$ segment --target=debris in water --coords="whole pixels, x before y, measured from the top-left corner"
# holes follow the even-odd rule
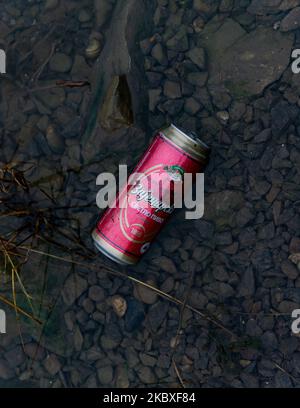
[[[100,123],[103,128],[107,130],[112,131],[124,127],[130,127],[133,123],[133,116],[131,95],[127,80],[125,75],[121,76],[115,76],[113,77],[106,93],[100,113]]]

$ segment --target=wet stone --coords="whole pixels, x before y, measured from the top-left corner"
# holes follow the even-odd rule
[[[69,72],[72,67],[72,60],[68,55],[61,53],[56,53],[51,59],[49,65],[49,66],[51,70],[56,72],[63,73]]]
[[[297,268],[292,262],[288,260],[284,260],[281,264],[281,269],[282,271],[289,279],[294,280],[299,276],[299,272]]]
[[[184,108],[185,112],[191,115],[195,115],[201,108],[201,105],[195,98],[191,97],[185,100]]]
[[[290,242],[289,247],[289,252],[292,253],[300,253],[300,238],[298,237],[293,237]]]
[[[283,19],[280,24],[280,30],[284,32],[295,30],[299,28],[300,26],[300,7],[296,7],[287,14]]]
[[[67,279],[64,285],[63,291],[62,293],[64,301],[67,305],[72,305],[75,301],[82,293],[86,291],[88,284],[86,280],[79,275],[75,274],[71,274]]]
[[[171,274],[175,274],[177,270],[175,263],[169,258],[165,256],[159,256],[161,257],[154,258],[152,261],[152,263],[162,270]]]
[[[142,366],[142,367],[138,369],[137,373],[140,380],[143,384],[151,385],[155,386],[156,382],[156,378],[153,372],[150,367],[148,367]]]
[[[112,366],[105,366],[98,369],[97,374],[99,380],[101,384],[106,385],[112,385],[113,377],[113,370]]]
[[[129,388],[130,384],[128,373],[128,370],[125,364],[124,365],[120,365],[116,368],[115,383],[116,388]]]
[[[100,340],[101,346],[102,346],[104,350],[112,350],[119,346],[122,340],[122,335],[120,331],[118,326],[114,323],[110,323],[106,325],[104,333],[101,337]]]
[[[200,70],[204,70],[206,66],[206,59],[205,50],[202,48],[194,48],[192,49],[186,53],[186,56],[196,65],[197,65]]]
[[[151,329],[155,332],[157,331],[164,321],[166,317],[168,312],[169,306],[167,302],[159,301],[157,303],[151,306],[148,312],[147,316],[147,320],[149,324]]]
[[[277,349],[278,343],[275,333],[271,331],[266,331],[261,337],[261,341],[263,346],[266,350],[271,351],[275,349]]]
[[[152,49],[151,54],[157,61],[160,65],[164,65],[167,66],[168,64],[168,60],[161,43],[157,43]]]
[[[5,358],[11,368],[15,368],[20,365],[25,361],[26,357],[24,353],[23,348],[20,346],[18,346],[14,348],[5,352]]]
[[[153,367],[155,366],[157,362],[157,358],[148,354],[144,353],[140,353],[140,359],[143,365],[151,367]]]
[[[125,327],[126,331],[131,332],[139,328],[144,320],[145,316],[144,306],[141,302],[134,299],[129,299],[127,302],[127,311],[125,317]]]
[[[153,304],[156,302],[157,298],[157,294],[152,290],[142,285],[136,284],[134,287],[134,295],[137,299],[146,304]],[[152,280],[147,280],[146,283],[150,285],[155,287],[156,285],[154,281]]]
[[[247,10],[249,13],[254,14],[261,15],[274,14],[278,13],[278,7],[280,6],[281,0],[270,0],[266,1],[256,0],[252,0],[250,5]]]
[[[99,302],[104,301],[105,297],[105,291],[99,286],[94,286],[96,285],[89,287],[89,291],[88,294],[90,299],[96,302]]]
[[[44,6],[46,11],[52,10],[56,8],[58,6],[59,2],[59,0],[46,0],[45,6]]]
[[[199,87],[203,87],[206,83],[208,78],[208,73],[206,72],[192,72],[187,75],[187,81],[191,84]]]
[[[177,52],[184,52],[188,50],[189,44],[188,39],[185,28],[186,27],[182,26],[181,27],[174,36],[167,41],[166,45],[169,50],[173,50]]]
[[[15,373],[13,369],[9,367],[8,362],[3,359],[0,359],[0,379],[5,380],[11,380],[15,375]]]
[[[288,103],[284,101],[280,101],[273,107],[271,111],[272,123],[272,131],[275,136],[279,136],[289,125],[296,117],[298,114],[298,108],[294,106],[289,105]]]
[[[288,374],[280,371],[278,371],[275,376],[275,387],[278,388],[291,388],[292,386],[292,382]]]
[[[171,253],[177,250],[181,245],[181,241],[180,239],[172,238],[166,238],[168,239],[164,239],[163,243],[163,247],[166,252]]]
[[[58,359],[56,355],[52,354],[48,356],[47,356],[45,360],[44,361],[44,366],[48,373],[52,376],[56,375],[60,370],[61,368],[61,364]]]
[[[173,99],[180,98],[181,96],[181,90],[180,85],[178,82],[166,81],[164,85],[164,95],[169,98]]]

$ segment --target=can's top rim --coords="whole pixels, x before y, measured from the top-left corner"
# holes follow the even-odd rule
[[[177,146],[181,148],[193,157],[206,163],[208,161],[211,149],[207,144],[200,139],[198,137],[194,132],[186,132],[180,128],[173,124],[170,124],[167,128],[163,129],[163,134],[169,139],[174,142]]]

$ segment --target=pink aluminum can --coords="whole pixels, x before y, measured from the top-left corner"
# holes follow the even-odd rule
[[[174,181],[182,182],[182,174],[187,173],[195,174],[203,172],[208,161],[210,151],[209,147],[192,133],[186,133],[174,125],[170,126],[158,132],[133,172],[141,174],[133,184],[128,183],[118,194],[113,205],[106,209],[92,234],[93,239],[98,250],[114,261],[123,264],[136,264],[149,247],[151,243],[167,221],[173,210],[172,200],[174,195]],[[168,186],[170,196],[169,205],[165,205],[163,198],[163,186]],[[122,204],[126,199],[127,206]]]

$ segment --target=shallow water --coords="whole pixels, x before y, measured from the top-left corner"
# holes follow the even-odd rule
[[[138,30],[126,16],[124,6],[134,16],[134,2],[118,2],[95,17],[92,1],[31,1],[28,6],[23,0],[0,2],[0,36],[7,54],[7,74],[0,77],[1,167],[11,164],[5,175],[13,187],[2,195],[10,200],[1,204],[0,232],[2,237],[24,247],[17,249],[25,262],[19,276],[32,300],[32,307],[17,281],[17,304],[24,310],[46,322],[39,347],[41,327],[26,317],[21,317],[24,353],[14,312],[6,304],[7,334],[1,336],[0,378],[9,386],[20,381],[26,387],[112,387],[179,386],[174,361],[186,386],[223,387],[296,387],[298,382],[300,348],[298,339],[291,331],[291,312],[300,305],[299,270],[288,258],[290,254],[299,252],[299,135],[298,78],[290,70],[290,51],[297,46],[299,33],[288,26],[289,1],[281,9],[261,6],[255,1],[159,1],[143,15],[146,25],[135,17]],[[137,267],[119,267],[95,252],[90,236],[99,212],[95,204],[97,174],[106,171],[117,173],[119,163],[132,167],[144,151],[156,129],[171,121],[196,132],[213,148],[205,180],[206,198],[204,220],[186,221],[182,210],[175,214]],[[99,115],[107,86],[113,76],[126,74],[128,79],[135,117],[133,126],[110,131],[100,128]],[[90,36],[96,32],[103,50],[98,60],[85,57]],[[124,317],[118,317],[110,304],[116,294],[126,299],[128,309]],[[170,299],[137,288],[126,274],[155,286]],[[4,280],[1,294],[12,300],[11,283]],[[181,312],[179,301],[192,307]],[[129,51],[122,39],[125,26]],[[109,267],[125,276],[114,276]],[[278,22],[284,21],[283,28],[277,30]]]

